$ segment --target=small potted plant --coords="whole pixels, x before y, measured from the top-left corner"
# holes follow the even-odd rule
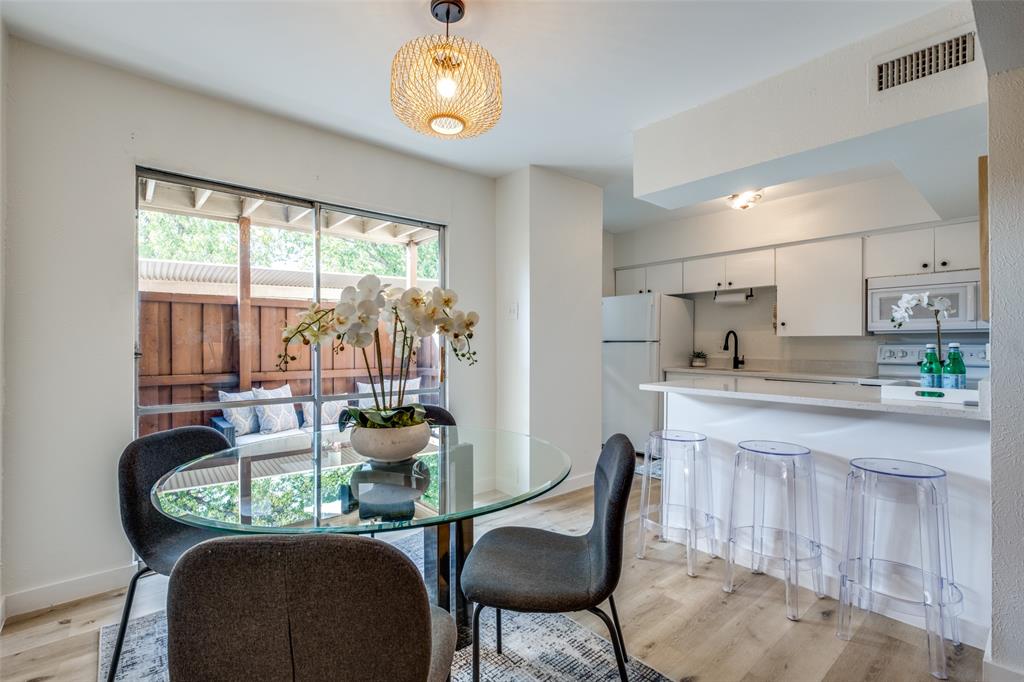
[[[406,391],[418,340],[437,333],[444,337],[456,359],[475,365],[477,352],[471,348],[475,327],[479,319],[477,313],[454,309],[459,296],[453,291],[436,287],[428,292],[415,287],[404,290],[384,284],[375,275],[366,275],[357,284],[344,289],[336,306],[313,303],[294,324],[283,330],[283,350],[278,356],[278,366],[283,372],[296,357],[289,352],[289,344],[298,341],[305,345],[329,343],[335,354],[350,346],[358,350],[369,378],[374,405],[366,408],[350,407],[341,414],[339,428],[352,425],[351,443],[356,452],[371,459],[388,462],[404,461],[422,450],[429,441],[430,431],[422,404],[406,401]],[[391,337],[391,344],[382,343],[382,334]],[[385,359],[390,353],[390,365]]]
[[[702,368],[707,366],[707,354],[703,351],[697,350],[692,353],[691,358],[691,367],[698,368]]]

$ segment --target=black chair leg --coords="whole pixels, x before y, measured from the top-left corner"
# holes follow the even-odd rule
[[[609,632],[616,657],[616,659],[621,682],[628,682],[628,676],[625,663],[623,650],[616,632],[615,626],[611,619],[600,609],[595,607],[587,610],[599,617],[605,624]]]
[[[496,650],[499,655],[502,653],[502,632],[501,609],[495,609],[496,613]]]
[[[609,602],[612,619],[615,627],[625,661],[628,663],[629,659],[620,622],[618,616],[613,596],[609,596]]]
[[[473,665],[472,676],[473,682],[479,682],[480,678],[480,638],[479,634],[480,626],[480,613],[484,607],[482,603],[477,603],[474,608],[472,625],[473,629],[473,645],[472,659]]]
[[[109,666],[107,678],[108,682],[114,682],[117,674],[120,657],[133,602],[138,579],[149,573],[153,573],[153,571],[147,567],[142,567],[134,574],[129,583],[122,615],[113,652]]]

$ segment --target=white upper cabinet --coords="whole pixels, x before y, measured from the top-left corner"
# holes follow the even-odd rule
[[[847,238],[805,244],[776,249],[776,271],[778,326],[778,336],[858,336],[864,334],[864,274],[862,266],[862,240],[858,238]]]
[[[712,291],[725,288],[726,278],[726,257],[719,256],[686,261],[683,265],[683,293],[691,293]]]
[[[726,288],[749,288],[775,285],[775,253],[774,249],[727,255],[726,259]]]
[[[980,267],[980,251],[978,223],[974,222],[869,236],[864,239],[864,274],[866,278],[959,270],[976,269]]]
[[[925,229],[868,236],[864,240],[864,274],[865,278],[933,272],[934,258],[934,229]]]
[[[683,264],[678,262],[650,266],[646,267],[646,291],[667,294],[680,294],[683,290]]]
[[[690,260],[685,262],[683,270],[683,293],[694,293],[721,290],[771,286],[775,284],[775,253],[773,249]]]
[[[934,229],[934,258],[936,271],[963,270],[980,268],[980,253],[979,226],[977,222],[943,226]]]
[[[615,271],[615,296],[643,293],[646,291],[646,268],[641,267],[619,270]]]
[[[683,265],[679,262],[617,270],[615,274],[615,296],[645,293],[680,294],[683,289]]]

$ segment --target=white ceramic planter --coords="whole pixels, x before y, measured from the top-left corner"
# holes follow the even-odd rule
[[[386,462],[395,462],[407,460],[424,449],[429,442],[431,432],[427,423],[397,428],[377,428],[353,427],[350,440],[352,446],[358,454],[371,459]]]

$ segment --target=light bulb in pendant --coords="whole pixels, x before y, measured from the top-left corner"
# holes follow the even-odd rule
[[[448,76],[444,76],[436,82],[436,89],[438,93],[442,98],[449,99],[455,95],[458,88],[458,86],[455,80]]]

